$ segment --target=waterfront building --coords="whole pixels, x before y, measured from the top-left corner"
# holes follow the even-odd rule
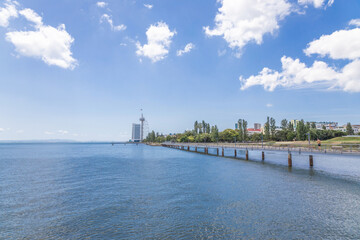
[[[353,131],[354,129],[354,134],[359,134],[360,132],[360,125],[352,125]]]
[[[325,125],[326,130],[335,130],[339,128],[338,125],[338,123],[336,122],[317,122],[315,123],[316,125],[316,129],[318,129],[322,130]]]
[[[132,139],[130,139],[134,142],[140,142],[141,140],[141,125],[139,124],[133,123],[132,126]]]
[[[335,130],[344,132],[345,134],[347,131],[347,124],[345,124],[345,125],[337,127]],[[354,134],[359,134],[360,132],[360,125],[352,125],[352,128],[354,132]]]
[[[252,135],[256,133],[261,134],[262,132],[262,130],[261,129],[249,128],[247,130],[248,135]]]

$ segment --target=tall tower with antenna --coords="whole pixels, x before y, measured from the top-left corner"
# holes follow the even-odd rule
[[[140,125],[140,141],[143,141],[144,137],[144,125],[145,119],[142,112],[143,110],[142,108],[141,111],[141,118],[139,119],[141,124]]]

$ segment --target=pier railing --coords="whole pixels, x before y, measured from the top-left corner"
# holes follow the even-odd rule
[[[347,152],[343,152],[343,149],[335,149],[327,148],[329,149],[313,148],[298,147],[288,146],[289,147],[281,146],[277,147],[273,146],[267,146],[244,144],[220,144],[206,143],[202,144],[196,143],[173,143],[169,142],[167,143],[163,143],[162,146],[181,150],[209,155],[235,158],[239,158],[239,155],[242,155],[245,160],[250,160],[249,153],[251,151],[261,151],[261,157],[262,161],[265,161],[265,152],[272,151],[276,151],[287,152],[288,158],[288,167],[292,168],[292,155],[298,153],[309,157],[309,166],[312,167],[314,166],[314,157],[313,153],[320,154],[332,153],[333,154],[347,154],[360,155],[359,149],[353,148]],[[225,149],[227,153],[230,151],[232,154],[225,154]]]
[[[308,146],[302,145],[296,145],[290,144],[292,145],[282,144],[276,145],[264,144],[264,145],[256,143],[178,143],[166,142],[163,144],[171,144],[183,146],[191,146],[208,147],[215,148],[217,147],[228,148],[246,149],[255,150],[281,151],[296,152],[312,153],[335,154],[343,154],[360,155],[360,144],[339,144],[335,145],[329,144],[322,144],[321,146],[309,145]]]

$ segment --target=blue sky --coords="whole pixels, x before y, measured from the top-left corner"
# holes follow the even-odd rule
[[[56,1],[34,0],[20,1],[1,0],[0,8],[0,140],[31,139],[118,140],[129,140],[131,132],[131,123],[138,121],[141,107],[149,124],[149,128],[162,133],[179,132],[192,127],[195,120],[203,120],[218,125],[220,129],[232,128],[239,117],[247,119],[250,125],[256,122],[264,123],[266,116],[273,116],[279,124],[282,119],[303,119],[307,121],[337,121],[341,124],[348,122],[360,125],[360,1],[356,0],[293,0],[225,0],[191,1],[160,0]]]

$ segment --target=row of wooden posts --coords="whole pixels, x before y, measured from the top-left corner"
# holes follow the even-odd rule
[[[174,145],[163,144],[164,147],[168,147],[183,150],[190,151],[190,146]],[[288,154],[288,167],[292,167],[292,155],[290,151]],[[312,167],[313,167],[313,155],[309,155],[309,166]],[[245,160],[249,160],[249,153],[248,149],[245,149]],[[204,154],[209,154],[208,150],[210,149],[208,147],[204,147]],[[262,151],[262,161],[266,160],[265,159],[265,153],[266,152]],[[239,149],[234,149],[234,157],[237,158],[237,150]],[[216,148],[216,155],[219,156],[219,148]],[[222,148],[222,151],[221,156],[223,157],[225,156],[224,152],[224,148]],[[195,147],[195,151],[193,152],[200,153],[198,152],[198,148],[196,145]]]

